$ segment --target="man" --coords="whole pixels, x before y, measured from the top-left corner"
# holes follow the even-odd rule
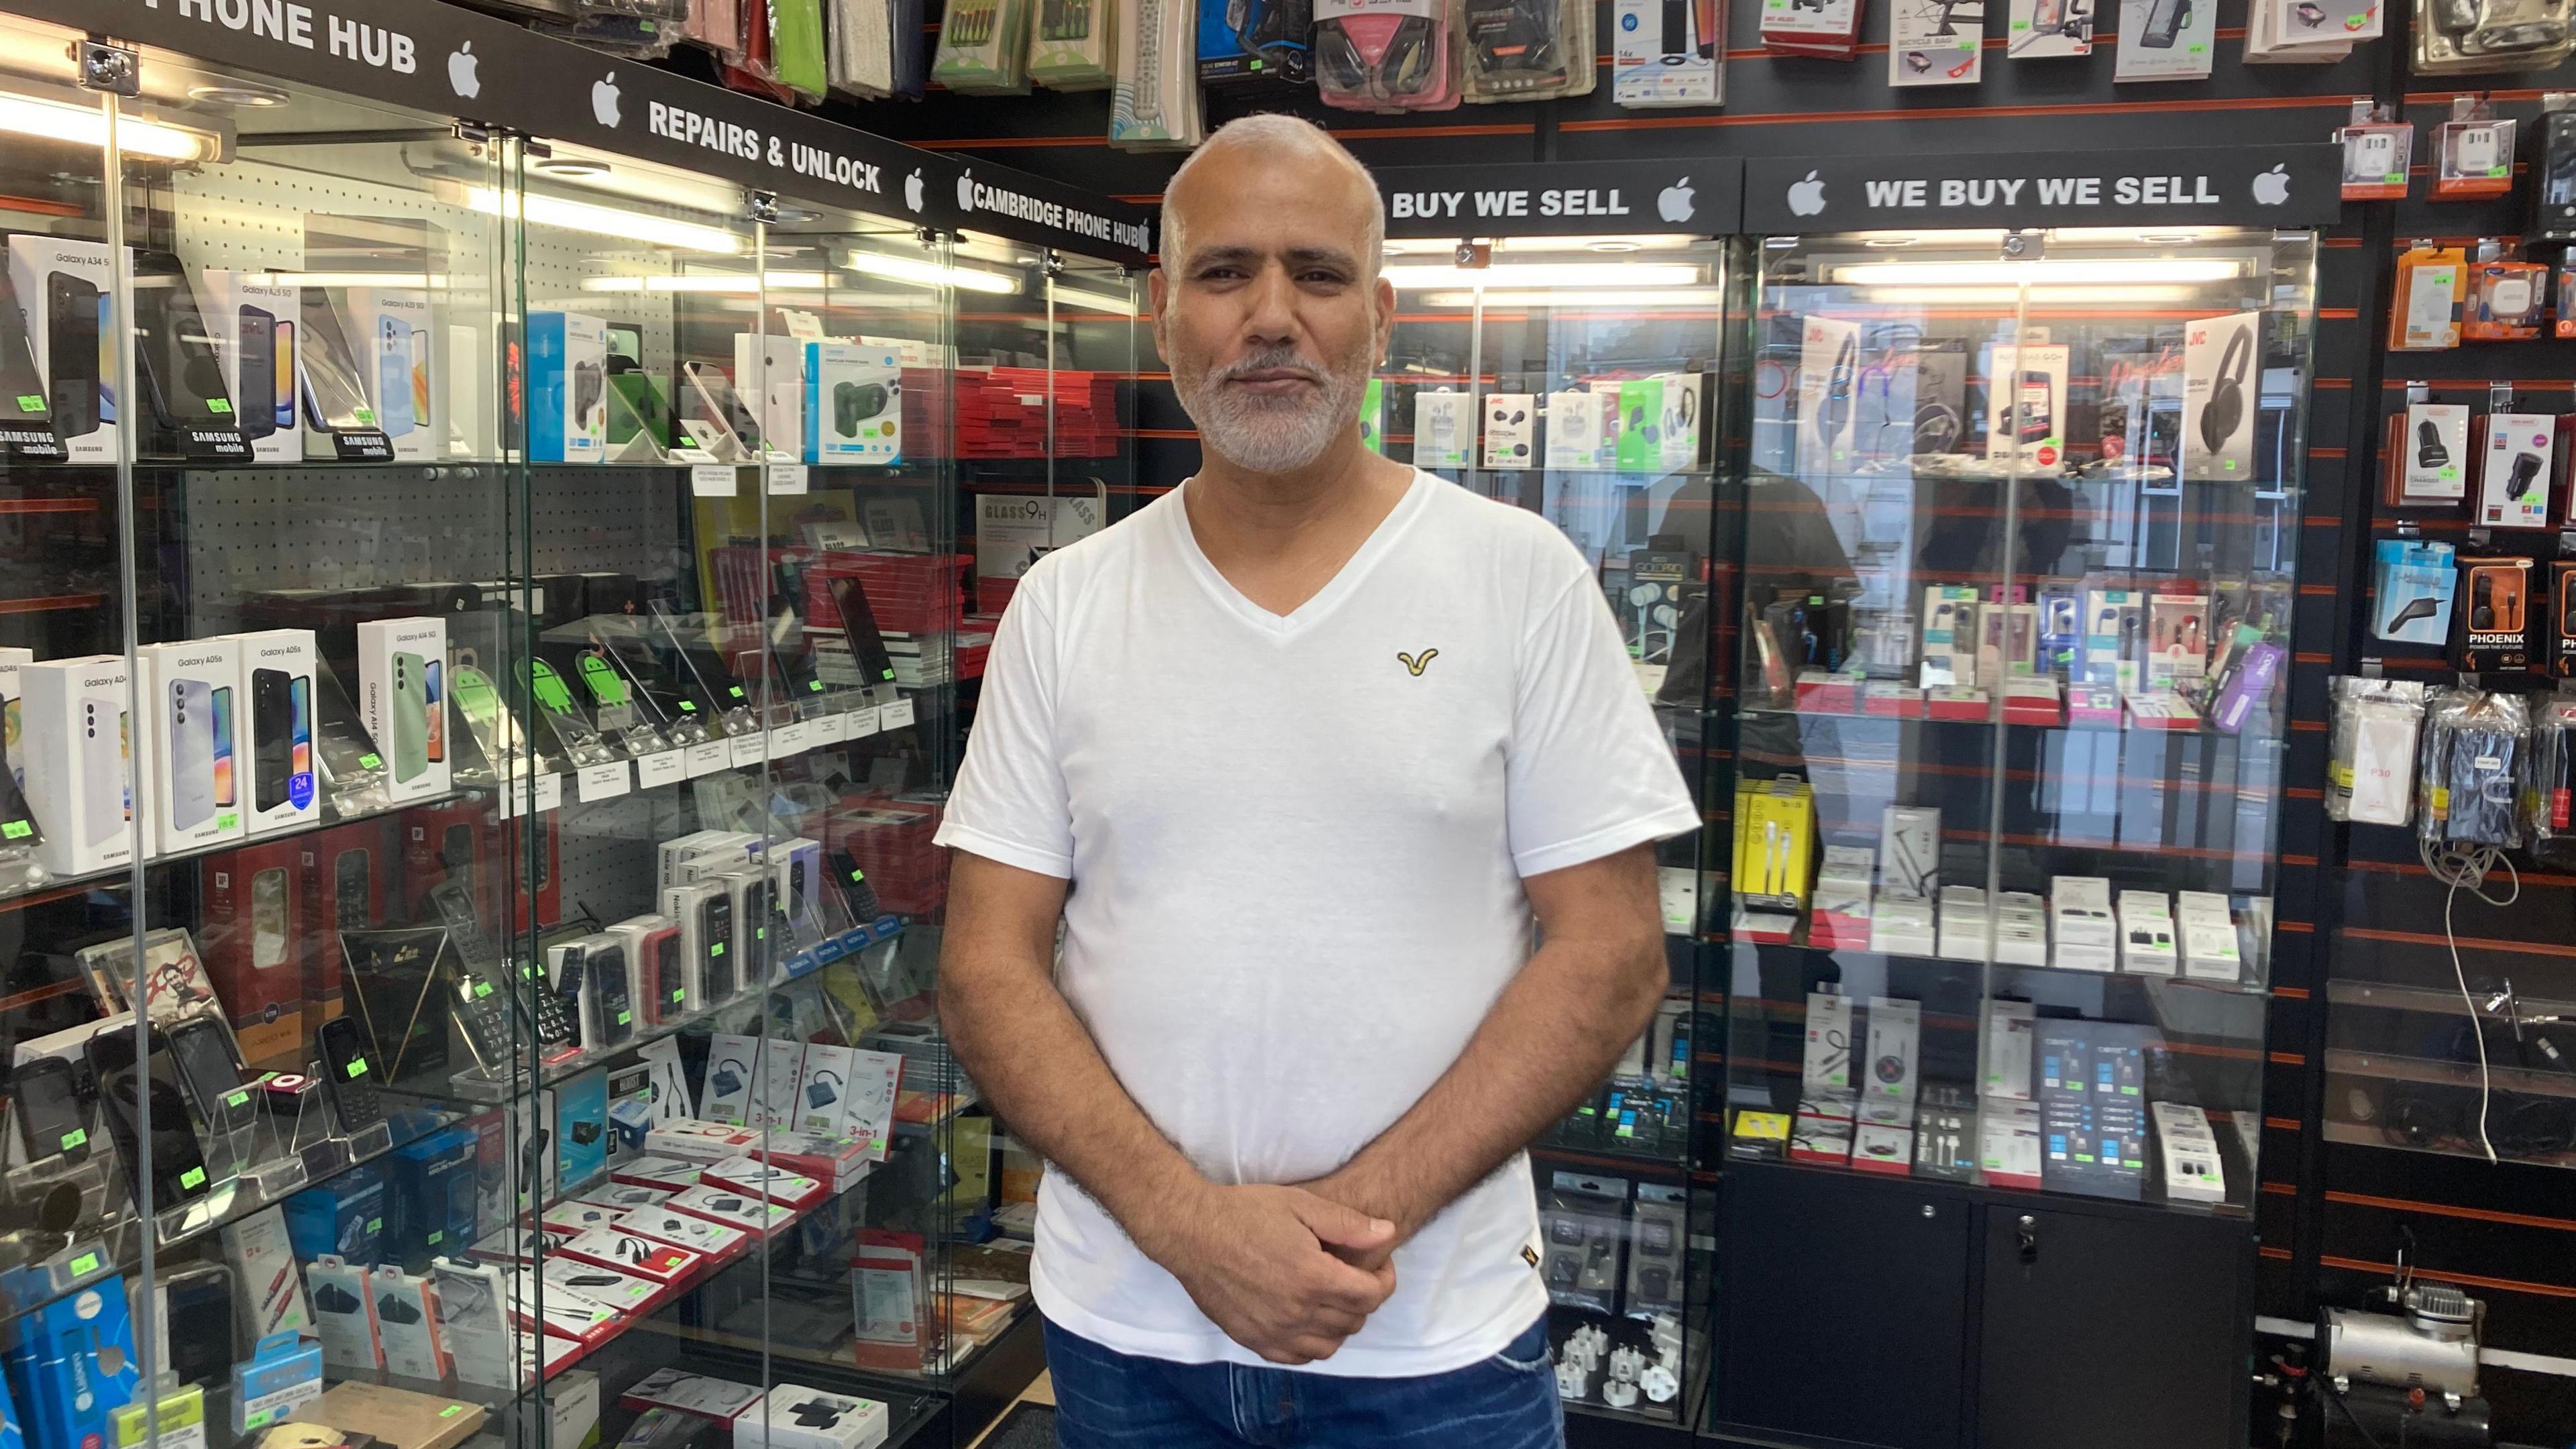
[[[1651,1017],[1668,981],[1651,844],[1699,825],[1586,560],[1548,523],[1367,451],[1357,409],[1395,318],[1375,183],[1341,146],[1304,120],[1264,115],[1226,125],[1178,171],[1165,194],[1162,265],[1150,281],[1157,340],[1204,445],[1201,472],[1132,518],[1042,560],[1023,580],[998,633],[963,769],[939,841],[955,849],[942,982],[943,1019],[964,1066],[1018,1136],[1048,1161],[1033,1271],[1065,1447],[1271,1445],[1536,1449],[1561,1443],[1526,1142],[1592,1092]]]

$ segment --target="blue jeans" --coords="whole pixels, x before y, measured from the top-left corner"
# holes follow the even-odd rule
[[[1045,1348],[1058,1410],[1056,1426],[1058,1449],[1285,1449],[1563,1449],[1563,1423],[1543,1316],[1500,1353],[1465,1369],[1417,1377],[1351,1378],[1266,1366],[1178,1363],[1118,1353],[1045,1321]]]

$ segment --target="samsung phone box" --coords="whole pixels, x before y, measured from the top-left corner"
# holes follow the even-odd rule
[[[140,654],[152,661],[154,689],[144,706],[155,714],[150,772],[159,850],[165,853],[192,850],[243,836],[245,813],[240,787],[245,773],[238,765],[243,722],[240,645],[235,639],[219,638],[144,646]]]
[[[2253,444],[2262,371],[2260,313],[2250,312],[2191,320],[2185,330],[2184,360],[2183,477],[2201,481],[2243,482],[2253,478]]]
[[[528,430],[531,461],[558,463],[596,463],[604,460],[606,448],[606,324],[597,317],[561,311],[531,311],[527,321],[529,407]]]
[[[245,832],[252,835],[311,822],[319,817],[319,794],[314,764],[316,645],[312,630],[278,629],[229,636],[238,647],[240,679],[234,701],[235,767],[239,797],[244,803]]]
[[[80,875],[131,862],[127,700],[129,670],[121,655],[99,655],[31,663],[20,669],[27,802],[42,832],[38,855],[43,866],[58,875]]]
[[[21,233],[9,236],[10,279],[23,311],[36,367],[44,379],[54,428],[61,437],[70,462],[113,463],[117,457],[113,383],[109,375],[113,359],[114,279],[109,248],[103,243]]]
[[[384,763],[389,800],[395,804],[448,794],[452,776],[446,738],[445,670],[446,660],[445,620],[433,616],[361,622],[357,627],[362,722]]]
[[[297,391],[301,298],[300,287],[252,280],[254,274],[209,267],[202,272],[204,317],[221,360],[239,426],[256,462],[295,462],[303,459],[302,413]]]
[[[804,399],[804,458],[811,463],[887,465],[901,460],[901,360],[894,349],[852,342],[810,341],[803,346]]]
[[[430,299],[426,290],[353,286],[347,290],[349,321],[356,333],[350,340],[359,353],[362,386],[374,409],[378,427],[388,438],[394,460],[424,461],[446,457],[444,420],[438,405],[445,388],[440,384]],[[536,319],[548,314],[531,314],[531,340]]]

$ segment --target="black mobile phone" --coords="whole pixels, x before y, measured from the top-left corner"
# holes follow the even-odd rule
[[[862,924],[871,923],[886,914],[863,870],[849,850],[844,846],[832,848],[829,857],[832,871],[854,920]]]
[[[864,585],[854,576],[843,574],[830,577],[829,588],[835,609],[843,620],[844,634],[863,685],[871,689],[894,683],[895,675],[891,657],[868,600]]]
[[[236,371],[240,393],[237,424],[246,436],[255,439],[271,435],[277,430],[275,387],[276,318],[261,308],[245,306],[239,309],[237,327],[238,352]]]
[[[705,900],[700,907],[700,938],[705,954],[702,970],[706,1006],[730,1000],[735,993],[737,976],[733,910],[729,894],[718,890]]]
[[[36,366],[31,337],[25,329],[27,314],[4,272],[0,268],[0,419],[32,427],[47,421],[48,401],[41,373]]]
[[[279,669],[255,669],[252,678],[252,748],[257,771],[254,801],[255,810],[270,811],[287,802],[292,764],[293,702],[291,673]]]
[[[48,276],[45,313],[48,332],[46,366],[52,413],[57,429],[66,438],[92,433],[101,425],[100,368],[101,344],[100,291],[85,279],[60,271]]]
[[[334,865],[334,910],[337,929],[344,931],[364,929],[373,925],[373,895],[370,851],[362,848],[344,850],[336,857]]]
[[[58,1157],[75,1164],[88,1157],[89,1118],[80,1094],[77,1070],[68,1059],[48,1056],[35,1059],[16,1069],[10,1081],[22,1143],[31,1164]]]
[[[149,399],[152,417],[163,429],[240,428],[218,352],[179,260],[170,253],[138,249],[134,258],[135,330],[138,384]]]
[[[600,1036],[594,1047],[615,1047],[628,1041],[633,1033],[633,1013],[625,948],[610,938],[611,944],[595,945],[589,952],[584,966],[599,1022]]]
[[[378,1082],[362,1035],[354,1019],[344,1016],[325,1021],[316,1033],[316,1044],[322,1056],[325,1089],[330,1095],[344,1135],[354,1135],[358,1130],[384,1120]]]
[[[246,1070],[230,1033],[220,1021],[200,1015],[169,1028],[168,1041],[181,1080],[209,1132],[219,1144],[252,1122],[256,1110],[250,1090],[243,1085]]]
[[[166,1305],[167,1363],[182,1383],[211,1385],[226,1379],[236,1360],[236,1322],[231,1271],[220,1265],[204,1265],[183,1270],[169,1277],[162,1286]]]
[[[137,1203],[144,1197],[146,1167],[155,1214],[204,1198],[211,1188],[210,1176],[175,1065],[158,1028],[151,1030],[144,1062],[137,1063],[132,1027],[116,1026],[90,1036],[85,1050],[98,1083],[105,1119]],[[139,1135],[147,1090],[151,1133],[148,1158]]]

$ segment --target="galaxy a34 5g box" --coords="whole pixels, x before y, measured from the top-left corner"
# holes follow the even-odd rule
[[[44,379],[54,428],[61,437],[70,461],[82,463],[116,462],[116,402],[106,365],[116,312],[110,250],[105,244],[24,233],[9,236],[10,280],[22,308],[35,364]]]

